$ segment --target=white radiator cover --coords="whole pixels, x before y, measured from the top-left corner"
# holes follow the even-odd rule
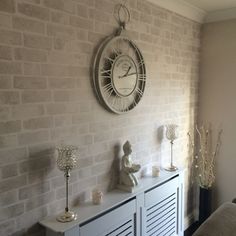
[[[46,227],[47,236],[133,236],[183,236],[184,227],[183,226],[183,213],[184,215],[183,202],[184,180],[183,171],[180,170],[173,173],[164,171],[162,171],[160,177],[155,178],[147,177],[141,179],[138,188],[132,193],[127,193],[116,190],[109,193],[104,196],[104,201],[102,205],[92,205],[92,203],[86,203],[73,210],[77,212],[78,218],[76,221],[67,223],[60,223],[56,221],[56,216],[48,217],[39,223],[45,227]]]

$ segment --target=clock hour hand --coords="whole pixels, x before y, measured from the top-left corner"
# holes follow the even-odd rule
[[[131,67],[130,65],[127,71],[123,76],[119,76],[119,78],[122,78],[126,76],[129,72],[131,68]]]

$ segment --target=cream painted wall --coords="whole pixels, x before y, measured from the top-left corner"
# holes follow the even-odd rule
[[[200,104],[199,123],[204,122],[211,122],[215,132],[221,125],[223,129],[222,144],[219,155],[217,159],[216,174],[216,182],[213,193],[214,208],[226,201],[231,201],[236,195],[236,186],[235,182],[236,178],[236,151],[235,147],[236,133],[236,103],[236,20],[225,21],[214,23],[205,24],[203,28],[202,37],[200,82]]]

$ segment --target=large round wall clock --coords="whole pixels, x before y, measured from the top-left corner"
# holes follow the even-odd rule
[[[146,70],[143,57],[140,51],[136,45],[126,34],[126,30],[121,30],[118,35],[108,37],[100,46],[95,58],[93,72],[93,81],[95,90],[100,101],[108,110],[118,114],[126,113],[134,108],[138,104],[142,97],[144,92],[146,80]]]

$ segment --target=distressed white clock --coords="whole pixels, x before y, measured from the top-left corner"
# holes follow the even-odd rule
[[[126,36],[124,29],[118,35],[107,38],[100,46],[95,58],[93,72],[93,76],[94,88],[101,103],[109,110],[115,113],[120,114],[130,111],[138,104],[142,97],[144,92],[146,80],[146,70],[143,57],[140,51],[134,42]]]

